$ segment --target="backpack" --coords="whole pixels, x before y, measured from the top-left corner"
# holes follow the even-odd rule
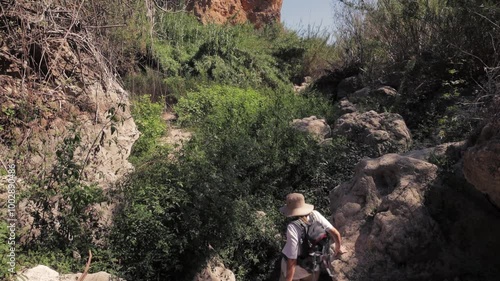
[[[325,252],[327,256],[329,252],[329,238],[323,225],[318,221],[313,212],[310,217],[311,221],[309,225],[299,219],[292,222],[292,224],[299,226],[303,230],[302,235],[299,239],[299,248],[301,249],[300,254],[297,258],[297,264],[306,270],[311,273],[319,271],[321,266],[324,262],[325,258]]]

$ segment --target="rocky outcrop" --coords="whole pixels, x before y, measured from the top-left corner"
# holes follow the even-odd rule
[[[431,272],[422,271],[415,260],[436,240],[436,223],[429,215],[424,205],[424,201],[431,184],[437,178],[437,167],[427,162],[394,154],[389,154],[376,159],[363,160],[357,165],[353,179],[340,185],[331,191],[330,196],[334,224],[341,232],[347,253],[333,263],[335,270],[334,280],[425,280],[432,276]],[[400,265],[414,262],[414,267],[408,268]]]
[[[474,185],[478,190],[488,195],[492,202],[498,207],[500,207],[500,118],[491,122],[484,127],[475,143],[475,145],[467,149],[464,155],[463,162],[463,171],[467,181]]]
[[[407,151],[412,142],[410,132],[403,119],[399,114],[389,113],[378,113],[373,111],[363,113],[355,112],[342,115],[335,123],[332,134],[344,136],[350,140],[358,143],[365,144],[376,150],[381,155],[385,153],[398,153]]]
[[[41,20],[36,12],[39,7],[36,1],[16,1],[13,7],[5,12],[5,16],[12,18],[12,23],[24,22],[30,29],[25,32],[10,32],[21,27],[0,28],[0,37],[5,38],[3,48],[5,55],[0,57],[0,65],[5,68],[0,73],[0,103],[2,107],[0,114],[0,154],[6,159],[15,159],[18,169],[18,176],[27,179],[35,178],[50,171],[57,157],[76,148],[66,161],[72,161],[81,167],[79,178],[99,185],[104,188],[112,184],[133,168],[127,160],[134,142],[140,135],[130,114],[128,93],[125,92],[114,77],[101,54],[92,43],[91,36],[82,31],[71,30],[72,23],[79,19],[63,19],[55,21]],[[30,41],[29,53],[22,53],[22,42]],[[24,63],[16,58],[29,55]],[[58,13],[56,17],[64,17]]]
[[[83,273],[71,274],[67,274],[61,275],[56,271],[46,266],[42,265],[38,265],[38,266],[25,270],[18,275],[16,281],[77,281]],[[124,279],[118,278],[108,273],[104,272],[99,272],[91,274],[87,274],[84,280],[87,281],[107,281],[112,280],[121,281],[125,281]]]
[[[328,137],[331,133],[331,130],[325,119],[319,119],[315,116],[312,116],[301,119],[294,119],[291,126],[300,131],[309,133],[314,136],[317,140],[321,141]]]
[[[217,261],[215,259],[211,261],[210,261],[206,268],[200,273],[197,275],[193,281],[236,281],[235,276],[233,272],[225,267],[222,263]]]
[[[260,27],[266,24],[280,22],[281,16],[281,9],[283,0],[190,0],[186,8],[191,11],[205,24],[210,23],[222,24],[228,22],[235,24],[236,23],[244,23],[248,21],[252,23],[257,27]]]

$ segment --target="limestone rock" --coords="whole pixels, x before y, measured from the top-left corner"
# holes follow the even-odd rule
[[[367,110],[371,110],[382,111],[386,107],[391,106],[396,100],[399,95],[397,91],[393,88],[389,86],[383,86],[375,89],[371,89],[370,87],[365,87],[356,91],[352,93],[348,93],[347,96],[348,100],[356,104],[362,103]]]
[[[17,281],[77,281],[83,273],[71,274],[67,274],[61,275],[56,271],[46,266],[43,265],[39,265],[33,268],[28,269],[20,273],[16,280]],[[125,281],[124,279],[118,278],[108,273],[104,272],[96,272],[98,273],[88,274],[87,275],[84,280],[87,281],[107,281],[112,280],[121,281]]]
[[[479,191],[487,194],[497,207],[500,207],[500,119],[497,119],[486,125],[482,130],[474,146],[468,148],[464,155],[463,162],[463,171],[467,181],[474,185]]]
[[[195,277],[194,281],[235,281],[235,276],[233,272],[225,267],[222,263],[214,259],[209,262],[209,263],[205,269]]]
[[[192,0],[188,2],[187,9],[188,11],[192,11],[203,23],[212,23],[223,24],[227,22],[234,23],[244,23],[248,21],[252,23],[257,27],[271,23],[280,22],[281,16],[281,9],[283,0]]]
[[[459,149],[464,146],[465,142],[463,141],[461,142],[455,142],[442,144],[435,147],[421,149],[419,150],[414,150],[403,154],[403,156],[405,156],[421,160],[428,161],[433,157],[440,157],[445,156],[449,148],[458,149]]]
[[[356,112],[345,114],[338,119],[334,125],[333,134],[345,136],[350,140],[368,145],[377,150],[379,154],[400,152],[404,152],[410,147],[412,142],[410,132],[403,119],[399,114],[389,113],[384,113],[380,114],[374,111],[362,113]]]
[[[343,244],[348,252],[333,262],[335,270],[334,280],[407,280],[404,267],[397,267],[401,263],[406,263],[432,243],[436,232],[436,224],[425,209],[424,198],[432,182],[437,178],[437,167],[427,162],[394,154],[388,154],[376,159],[363,160],[357,165],[353,179],[344,183],[332,190],[330,194],[331,208],[335,225],[343,236]],[[410,276],[419,280],[426,280],[415,276]]]
[[[320,141],[324,140],[324,139],[330,135],[331,130],[325,119],[319,119],[315,116],[311,116],[306,118],[300,119],[294,119],[292,122],[292,126],[298,130],[301,131],[310,133],[312,135]]]
[[[357,110],[356,106],[347,99],[345,98],[343,98],[339,103],[338,105],[341,113],[344,114],[356,112]]]
[[[16,281],[22,281],[20,280],[29,281],[58,281],[59,279],[59,273],[56,271],[46,266],[42,265],[38,265],[38,266],[28,269],[20,274],[16,279]]]
[[[73,145],[77,147],[72,160],[78,165],[86,166],[79,178],[105,188],[109,187],[134,167],[127,161],[132,145],[140,135],[130,112],[129,94],[124,91],[110,70],[102,56],[89,41],[88,51],[82,53],[74,47],[78,42],[52,36],[44,43],[42,53],[46,54],[43,64],[51,72],[38,78],[50,77],[50,81],[40,82],[36,79],[27,83],[15,75],[0,75],[0,92],[5,94],[0,95],[0,104],[9,101],[13,111],[24,110],[29,117],[22,120],[3,122],[3,129],[0,133],[0,153],[4,158],[17,160],[19,176],[30,179],[50,171],[55,163],[57,150],[68,151],[67,146]],[[64,146],[64,140],[73,138],[76,132],[80,136],[74,143]],[[37,22],[32,23],[32,29],[38,28],[39,25],[46,26]],[[77,38],[87,38],[85,33]],[[23,42],[14,38],[13,42]]]

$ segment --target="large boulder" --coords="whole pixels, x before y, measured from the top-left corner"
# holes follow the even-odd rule
[[[491,122],[484,127],[476,141],[474,146],[468,148],[464,155],[463,162],[463,171],[467,181],[474,185],[481,192],[486,193],[494,204],[498,207],[500,207],[500,118]]]
[[[411,145],[412,141],[410,132],[403,119],[399,114],[389,113],[378,113],[374,111],[370,111],[362,113],[355,112],[342,115],[335,123],[332,134],[337,135],[344,136],[348,139],[355,142],[368,145],[380,154],[389,153],[398,153],[407,151]]]
[[[17,276],[16,281],[22,281],[20,280],[31,281],[59,281],[59,273],[56,271],[46,266],[42,265],[38,265],[34,267],[29,269],[28,269],[21,273]]]
[[[204,0],[196,1],[192,0],[188,1],[187,10],[191,11],[204,23],[212,23],[223,24],[227,22],[234,23],[244,23],[248,21],[259,27],[266,24],[280,22],[281,16],[281,9],[283,0]]]
[[[15,281],[77,281],[81,277],[82,273],[72,274],[67,274],[61,275],[56,271],[46,266],[42,265],[38,265],[32,268],[27,269],[19,273]],[[110,281],[108,280],[124,281],[124,279],[118,278],[108,273],[104,272],[96,272],[98,273],[87,274],[84,279],[86,281]]]
[[[333,262],[335,280],[411,280],[424,280],[429,279],[431,272],[421,272],[415,267],[408,269],[400,264],[410,263],[428,247],[432,245],[437,231],[435,222],[429,215],[424,205],[425,196],[437,175],[437,167],[427,162],[394,154],[387,154],[380,158],[363,160],[357,165],[353,179],[333,189],[330,194],[331,206],[334,224],[343,236],[343,244],[348,252]]]
[[[315,116],[311,116],[306,118],[298,119],[294,119],[292,122],[292,127],[296,128],[297,130],[309,133],[313,136],[320,141],[324,140],[326,138],[331,134],[331,130],[325,119],[320,119]]]

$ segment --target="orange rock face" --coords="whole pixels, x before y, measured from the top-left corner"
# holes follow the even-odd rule
[[[248,21],[252,23],[257,27],[261,27],[263,25],[276,22],[280,22],[281,9],[283,0],[191,0],[187,7],[188,10],[193,12],[204,24],[211,23],[223,24],[229,22],[234,24],[239,23],[244,23]]]

